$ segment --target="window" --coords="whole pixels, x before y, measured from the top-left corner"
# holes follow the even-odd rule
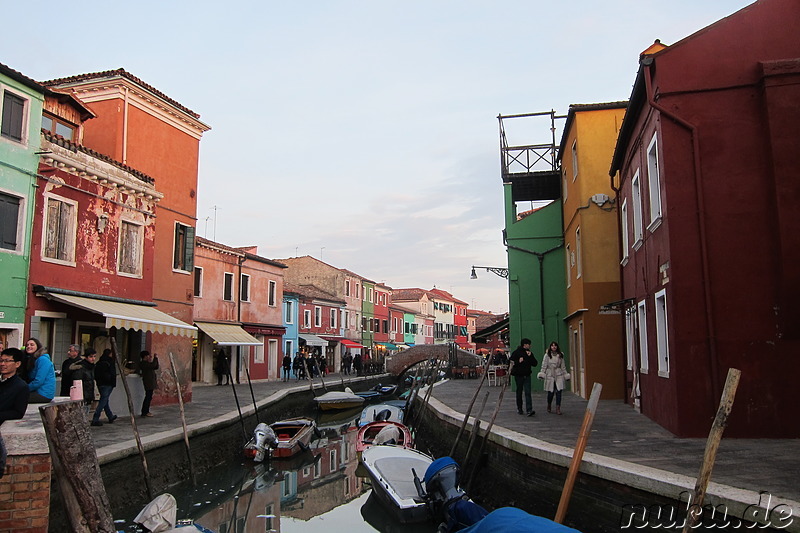
[[[397,317],[393,317],[392,320],[392,333],[396,333],[397,331],[398,323],[398,319]]]
[[[333,330],[337,328],[337,309],[333,309],[328,310],[330,311],[330,326]]]
[[[203,271],[202,267],[194,267],[194,291],[193,293],[195,297],[202,297],[202,287]]]
[[[317,327],[321,327],[322,318],[321,317],[321,307],[315,305],[314,310],[314,326]]]
[[[371,288],[370,287],[369,292],[368,300],[371,304],[373,301],[373,289]]]
[[[383,319],[382,322],[382,333],[388,333],[388,321],[387,319]]]
[[[649,369],[648,359],[647,338],[646,302],[643,300],[637,304],[637,317],[639,336],[640,364],[640,371],[643,373],[647,373]]]
[[[306,328],[310,328],[311,326],[311,311],[307,309],[303,311],[303,316],[304,318],[303,323],[303,327]]]
[[[291,356],[294,354],[293,341],[294,340],[285,340],[285,347],[284,354],[287,354]]]
[[[577,140],[574,140],[571,147],[572,165],[572,169],[573,181],[575,180],[578,174],[578,163],[577,144]]]
[[[625,317],[626,345],[626,367],[629,371],[633,369],[633,364],[635,348],[635,325],[634,312],[631,310],[626,310]]]
[[[74,263],[77,219],[77,202],[53,196],[46,196],[46,206],[47,206],[45,230],[43,234],[43,254],[45,258],[72,263]]]
[[[140,276],[142,271],[142,247],[143,226],[129,221],[122,220],[120,227],[120,238],[118,258],[118,272],[136,276]]]
[[[226,272],[224,275],[223,300],[228,301],[233,301],[233,285],[234,277],[233,273]]]
[[[634,247],[640,246],[642,239],[642,216],[641,193],[639,173],[637,169],[632,181],[632,195],[634,222]]]
[[[293,324],[294,308],[294,303],[295,302],[291,301],[284,302],[285,310],[285,316],[284,320],[286,324]]]
[[[345,296],[350,296],[350,280],[346,280],[345,283]]]
[[[329,470],[330,472],[334,472],[338,469],[337,456],[336,450],[330,450],[329,453]]]
[[[253,363],[258,364],[262,364],[265,362],[264,349],[263,343],[262,345],[250,347],[253,355]],[[259,336],[253,336],[257,339],[263,341],[263,337]],[[247,347],[242,347],[242,351],[247,350]]]
[[[60,136],[70,141],[74,141],[76,127],[54,116],[46,114],[42,118],[42,129],[49,131],[49,132]]]
[[[276,295],[277,285],[275,281],[271,280],[268,283],[268,304],[271,308],[276,306]]]
[[[577,255],[576,264],[576,278],[580,278],[582,275],[582,251],[581,238],[580,227],[578,227],[575,232],[576,246],[576,257]]]
[[[344,310],[342,313],[342,317],[343,317],[342,321],[343,327],[344,328],[346,329],[350,327],[349,315],[349,311]]]
[[[628,223],[628,212],[627,199],[625,199],[622,204],[621,211],[621,224],[622,256],[622,260],[623,264],[627,261],[629,254],[628,252],[629,248]]]
[[[662,377],[669,377],[669,359],[668,328],[666,298],[666,290],[664,289],[655,294],[655,312],[656,336],[658,360],[658,375]]]
[[[265,507],[264,517],[265,521],[265,531],[271,531],[275,530],[274,517],[275,519],[275,509],[273,503]]]
[[[250,275],[245,274],[241,274],[240,281],[240,300],[243,302],[250,302]]]
[[[356,283],[355,288],[355,295],[353,295],[357,298],[360,298],[360,284],[358,283]]]
[[[0,123],[0,136],[7,139],[20,143],[27,143],[27,126],[28,100],[22,96],[4,88],[2,102],[2,119]]]
[[[654,134],[647,150],[648,186],[650,209],[650,224],[648,228],[651,232],[657,227],[660,222],[662,213],[661,208],[660,183],[660,171],[658,157],[657,134]]]
[[[175,227],[173,265],[173,269],[181,271],[191,272],[193,268],[194,242],[195,230],[196,228],[176,222]]]
[[[269,339],[268,342],[268,355],[269,359],[268,362],[268,366],[274,368],[278,361],[278,339]]]
[[[22,199],[18,197],[3,193],[0,193],[0,248],[8,250],[18,250],[18,243],[21,244],[21,240],[22,220],[20,216]]]
[[[566,264],[566,275],[567,279],[566,280],[568,289],[571,285],[571,269],[572,257],[571,246],[568,242],[565,246]]]

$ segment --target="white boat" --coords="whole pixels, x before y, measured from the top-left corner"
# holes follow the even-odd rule
[[[355,394],[348,387],[343,391],[333,391],[325,393],[314,399],[321,410],[343,410],[361,406],[365,402],[364,398]]]
[[[404,409],[397,405],[393,405],[386,403],[367,405],[362,411],[357,424],[361,427],[367,424],[377,421],[390,421],[402,423],[404,416]]]
[[[392,445],[370,446],[362,452],[361,463],[367,471],[372,482],[373,493],[394,516],[396,520],[402,523],[424,522],[431,518],[426,501],[421,495],[417,487],[419,480],[433,461],[433,458],[417,450]]]

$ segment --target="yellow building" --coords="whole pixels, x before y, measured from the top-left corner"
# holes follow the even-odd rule
[[[617,137],[628,102],[570,105],[559,152],[562,174],[563,226],[566,257],[567,313],[565,319],[568,329],[569,346],[560,348],[571,355],[572,391],[587,398],[595,382],[603,384],[603,399],[623,398],[625,389],[624,376],[625,355],[623,341],[623,324],[620,305],[606,305],[620,300],[620,260],[618,236],[618,207],[608,174]]]

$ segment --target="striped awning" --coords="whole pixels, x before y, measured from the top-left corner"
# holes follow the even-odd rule
[[[327,347],[329,342],[323,339],[318,336],[311,334],[299,334],[299,337],[305,341],[308,346],[318,346]]]
[[[149,306],[63,294],[46,292],[42,294],[52,300],[63,303],[101,315],[105,318],[105,326],[109,328],[114,327],[124,329],[130,329],[196,338],[196,328],[169,315]]]
[[[220,346],[263,346],[264,342],[257,339],[244,330],[241,326],[234,324],[211,323],[195,321],[195,325],[207,335],[211,337]]]

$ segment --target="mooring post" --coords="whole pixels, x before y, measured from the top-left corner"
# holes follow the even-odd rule
[[[181,388],[172,352],[168,355],[170,356],[171,367],[176,386],[178,400],[183,432],[183,437],[188,459],[190,475],[193,485],[196,485],[196,480],[193,465],[193,460],[190,447],[188,432],[185,415],[184,404],[182,399]]]
[[[458,433],[456,437],[450,452],[451,458],[455,453],[457,445],[465,429],[468,420],[477,397],[487,377],[487,372],[491,358],[487,358],[482,376],[470,402]]]

